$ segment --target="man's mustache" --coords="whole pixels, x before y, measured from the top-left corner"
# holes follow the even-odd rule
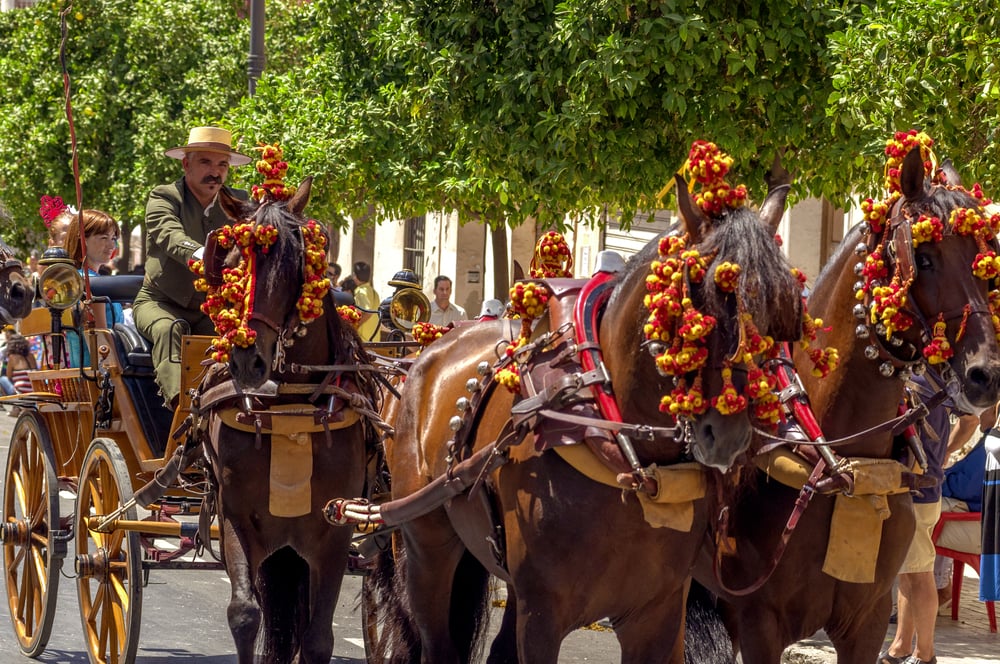
[[[222,185],[222,178],[218,176],[210,175],[206,175],[201,182],[203,184],[217,184]]]

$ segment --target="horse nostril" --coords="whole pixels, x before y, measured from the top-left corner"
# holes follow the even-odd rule
[[[966,377],[969,383],[983,390],[988,390],[996,388],[1000,385],[1000,367],[976,365],[967,368]]]

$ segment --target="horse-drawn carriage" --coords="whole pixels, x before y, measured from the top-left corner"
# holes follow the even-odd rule
[[[45,650],[53,623],[58,584],[67,555],[72,558],[87,649],[92,662],[132,662],[137,650],[143,587],[152,570],[227,569],[234,585],[230,614],[240,612],[239,628],[232,627],[241,661],[252,661],[259,624],[264,623],[263,648],[272,661],[288,661],[301,651],[302,661],[326,661],[332,648],[332,614],[344,572],[364,573],[349,528],[331,528],[320,516],[325,501],[336,494],[377,491],[375,429],[377,398],[370,373],[392,371],[369,358],[330,300],[310,311],[311,337],[288,290],[302,284],[305,249],[316,249],[324,236],[290,210],[296,203],[260,207],[259,223],[277,231],[257,275],[262,285],[253,321],[278,321],[259,331],[281,355],[282,363],[260,362],[243,347],[231,348],[233,375],[250,372],[246,382],[234,381],[210,355],[218,338],[185,335],[176,353],[182,376],[181,400],[174,413],[164,407],[155,382],[149,342],[128,324],[102,321],[110,304],[129,304],[140,287],[142,276],[90,277],[87,298],[82,277],[71,264],[56,261],[44,271],[37,288],[42,303],[20,322],[22,334],[42,341],[46,366],[30,372],[31,391],[4,398],[4,405],[17,411],[4,481],[2,547],[9,610],[21,651],[32,658]],[[275,288],[273,273],[290,265],[288,288]],[[73,334],[84,339],[69,355],[66,341]],[[228,250],[217,250],[220,270]],[[91,315],[97,322],[79,323]]]

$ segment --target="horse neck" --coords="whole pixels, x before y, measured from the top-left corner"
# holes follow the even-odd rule
[[[858,258],[846,247],[819,277],[808,301],[809,314],[823,320],[823,327],[833,328],[827,333],[819,333],[819,343],[838,349],[840,360],[838,368],[825,378],[813,377],[811,363],[801,349],[795,352],[796,365],[824,435],[829,440],[836,440],[868,429],[896,417],[904,383],[900,379],[883,377],[878,370],[878,362],[867,359],[864,355],[865,341],[856,338],[855,327],[859,321],[852,315],[856,301],[853,285],[858,279],[853,270]],[[840,452],[854,456],[885,457],[891,452],[892,436],[883,432],[844,447]],[[855,233],[851,233],[843,242],[850,248],[856,243]]]
[[[648,263],[632,270],[616,288],[609,301],[599,324],[599,337],[606,367],[610,376],[622,418],[625,422],[658,426],[672,426],[672,419],[659,411],[660,397],[671,389],[667,379],[659,375],[655,368],[655,360],[640,346],[645,340],[643,329],[649,313],[643,302]],[[674,450],[664,450],[663,442],[652,444],[635,441],[635,446],[641,457],[666,461],[680,454],[680,445]],[[643,454],[643,446],[649,446],[648,454]]]

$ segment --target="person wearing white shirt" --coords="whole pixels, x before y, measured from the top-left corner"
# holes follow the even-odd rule
[[[466,311],[461,307],[451,302],[452,281],[448,276],[440,275],[434,279],[433,301],[431,303],[431,312],[429,322],[436,325],[447,325],[455,321],[467,319]]]

